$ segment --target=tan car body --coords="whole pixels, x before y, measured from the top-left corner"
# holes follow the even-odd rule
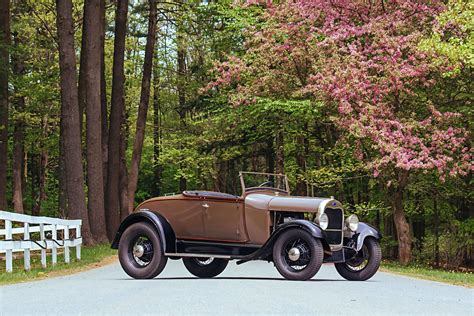
[[[271,235],[272,221],[272,212],[319,213],[324,211],[327,207],[342,209],[341,203],[331,198],[318,198],[291,196],[276,190],[261,189],[247,193],[240,197],[217,197],[193,196],[185,192],[182,194],[149,199],[138,206],[135,211],[148,210],[159,213],[166,218],[173,228],[177,239],[184,240],[201,240],[242,243],[247,243],[257,245],[263,245]]]
[[[377,271],[381,258],[380,247],[378,241],[381,237],[377,230],[369,225],[358,221],[357,216],[351,215],[345,219],[342,204],[333,198],[322,198],[290,196],[287,176],[279,174],[269,174],[250,172],[240,172],[243,196],[237,196],[220,192],[198,191],[185,191],[181,194],[152,198],[140,204],[135,211],[122,221],[111,247],[119,250],[119,259],[126,273],[135,278],[153,278],[161,272],[167,260],[182,260],[189,272],[199,277],[207,278],[216,276],[224,270],[229,260],[238,260],[237,264],[258,260],[274,262],[277,269],[285,278],[295,280],[307,280],[316,274],[323,262],[334,263],[338,272],[347,280],[367,280]]]

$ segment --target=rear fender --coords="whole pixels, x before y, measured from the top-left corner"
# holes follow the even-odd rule
[[[164,253],[172,253],[176,252],[176,236],[170,224],[162,215],[157,212],[146,210],[135,212],[124,219],[120,225],[113,242],[112,243],[111,248],[118,249],[119,244],[121,237],[123,233],[127,228],[133,224],[140,222],[145,222],[151,224],[156,230],[159,235],[162,245]]]

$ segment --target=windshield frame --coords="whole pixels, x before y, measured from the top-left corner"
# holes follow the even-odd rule
[[[277,191],[286,192],[289,196],[290,194],[290,190],[289,186],[288,177],[284,174],[271,173],[257,172],[247,172],[239,171],[239,176],[241,184],[242,191],[242,195],[246,194],[248,191],[252,190],[273,190]],[[248,175],[249,174],[253,175],[272,176],[276,176],[283,177],[285,184],[286,190],[281,189],[273,187],[246,187],[245,184],[244,175]]]

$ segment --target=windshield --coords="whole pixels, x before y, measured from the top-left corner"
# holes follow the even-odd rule
[[[240,177],[242,185],[242,188],[244,192],[250,189],[266,188],[275,189],[281,190],[289,193],[288,183],[286,175],[280,174],[261,173],[253,172],[240,172]]]

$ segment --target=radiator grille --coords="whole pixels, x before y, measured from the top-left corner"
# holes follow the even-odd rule
[[[325,212],[329,219],[329,224],[327,229],[337,229],[342,230],[343,211],[340,209],[335,209],[327,208],[323,211]]]
[[[326,230],[327,242],[331,245],[339,245],[342,243],[343,233],[343,210],[338,208],[326,208],[324,211],[328,217],[329,221],[328,226]]]
[[[341,244],[342,240],[342,232],[340,231],[326,231],[326,239],[329,244],[337,245]]]

